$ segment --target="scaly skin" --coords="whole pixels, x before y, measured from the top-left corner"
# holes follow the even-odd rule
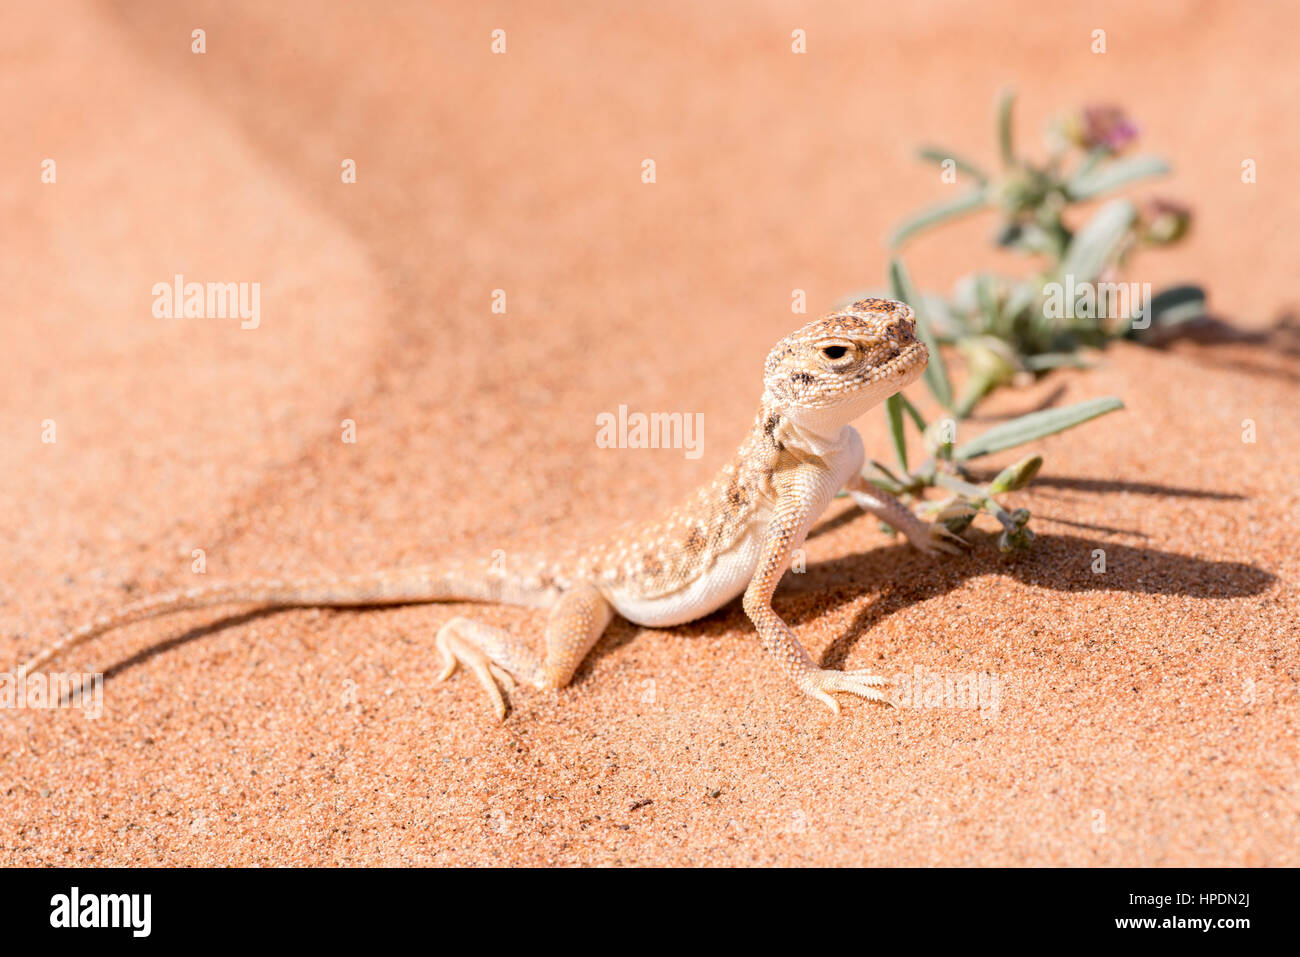
[[[766,359],[762,402],[750,433],[716,479],[658,521],[631,528],[590,549],[516,562],[507,574],[483,562],[461,562],[305,582],[264,580],[197,588],[147,599],[87,623],[25,664],[29,674],[57,656],[113,628],[174,611],[223,604],[252,604],[275,607],[380,605],[440,601],[490,601],[549,608],[543,657],[510,633],[460,616],[445,622],[435,638],[446,678],[463,665],[484,687],[499,718],[507,714],[502,689],[513,690],[516,678],[540,688],[563,688],[616,613],[644,626],[661,627],[700,619],[743,593],[743,605],[765,648],[799,690],[839,712],[835,692],[884,701],[883,679],[861,671],[845,672],[818,668],[770,604],[774,591],[812,525],[840,489],[926,552],[951,551],[962,541],[924,520],[862,478],[863,451],[860,436],[848,423],[919,377],[929,357],[917,336],[911,308],[893,300],[867,299],[830,313],[781,340]]]

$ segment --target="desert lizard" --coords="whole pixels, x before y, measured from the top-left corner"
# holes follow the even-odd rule
[[[566,685],[616,612],[637,625],[666,628],[703,617],[743,594],[743,608],[756,627],[762,645],[797,688],[838,712],[837,692],[883,701],[885,680],[864,670],[844,671],[819,668],[772,606],[773,593],[812,525],[843,487],[858,503],[925,551],[955,551],[961,541],[939,524],[931,524],[863,478],[864,446],[850,422],[915,380],[927,365],[928,349],[917,337],[913,312],[905,303],[867,298],[827,314],[781,340],[766,358],[762,402],[749,434],[714,480],[660,520],[634,527],[592,548],[536,560],[518,560],[508,573],[485,561],[458,562],[312,581],[259,580],[188,589],[143,600],[83,625],[24,665],[30,674],[57,656],[109,630],[161,614],[220,604],[252,604],[275,607],[383,605],[443,601],[492,601],[548,609],[544,656],[505,630],[457,616],[443,624],[434,641],[443,663],[442,681],[463,665],[482,683],[499,718],[507,714],[502,689],[513,691],[517,678],[544,690]]]

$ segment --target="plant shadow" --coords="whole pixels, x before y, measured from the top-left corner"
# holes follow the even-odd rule
[[[1102,493],[1121,492],[1158,496],[1206,499],[1220,501],[1241,501],[1246,497],[1238,493],[1213,491],[1138,481],[1050,476],[1036,476],[1031,487]],[[975,477],[977,482],[988,482],[995,476],[996,472],[976,472]]]

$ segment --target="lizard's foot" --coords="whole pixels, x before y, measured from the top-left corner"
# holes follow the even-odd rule
[[[480,646],[463,635],[488,630],[489,626],[458,616],[444,624],[437,634],[435,644],[442,657],[443,669],[437,680],[444,681],[451,677],[458,665],[462,665],[474,675],[487,692],[499,720],[505,720],[506,706],[501,689],[513,691],[515,687],[514,679],[506,670],[492,660]]]
[[[904,530],[909,542],[925,554],[934,554],[940,552],[948,554],[961,554],[972,549],[970,543],[939,522],[930,522],[917,518],[915,523]]]
[[[882,676],[873,674],[868,670],[841,671],[826,669],[819,669],[808,672],[799,682],[799,687],[802,692],[822,702],[835,713],[839,714],[839,704],[831,693],[847,693],[856,695],[867,700],[878,701],[888,704],[888,695],[880,689],[890,683]]]
[[[971,544],[940,522],[930,522],[909,512],[904,516],[890,516],[887,525],[902,532],[911,545],[927,555],[934,555],[939,553],[952,554],[961,554],[971,549]]]
[[[947,526],[948,520],[964,520],[967,525],[976,512],[970,505],[956,502],[937,513],[933,522],[919,516],[910,509],[901,506],[897,518],[900,522],[899,528],[913,546],[924,553],[932,555],[941,552],[949,554],[960,554],[971,549],[971,544]],[[888,521],[892,522],[896,519],[891,516]]]
[[[939,513],[939,521],[933,523],[922,518],[897,499],[876,489],[859,476],[848,487],[849,493],[859,507],[873,514],[892,529],[902,532],[911,544],[924,553],[932,555],[938,553],[958,554],[971,548],[970,544],[946,526],[947,520],[973,516],[975,510],[968,505],[954,506]]]

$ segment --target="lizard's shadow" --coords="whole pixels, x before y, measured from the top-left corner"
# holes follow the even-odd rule
[[[878,593],[856,615],[848,627],[822,654],[821,667],[842,667],[856,642],[882,619],[911,605],[944,595],[972,579],[989,575],[1005,576],[1021,583],[1060,592],[1115,591],[1142,594],[1182,595],[1208,599],[1238,598],[1261,593],[1278,579],[1270,572],[1242,562],[1214,561],[1106,540],[1070,535],[1040,533],[1030,554],[1008,562],[998,554],[995,536],[979,530],[966,533],[974,548],[969,554],[932,559],[901,543],[811,564],[803,575],[787,574],[773,605],[791,626],[814,619],[868,591]],[[1098,563],[1097,549],[1104,552],[1104,571],[1093,572]],[[1015,615],[1014,605],[1007,605],[1007,615]]]
[[[212,634],[288,610],[283,607],[265,607],[234,615],[224,617],[210,623],[192,628],[187,631],[151,645],[136,652],[105,669],[103,675],[105,682],[121,673],[169,651]]]
[[[776,611],[793,627],[814,620],[869,591],[876,593],[839,637],[821,654],[821,667],[841,668],[856,643],[879,622],[906,607],[943,595],[978,577],[997,575],[1061,592],[1120,591],[1141,594],[1172,594],[1211,599],[1237,598],[1261,593],[1278,579],[1271,572],[1240,562],[1214,561],[1082,536],[1039,533],[1031,553],[1012,562],[1001,559],[993,535],[980,530],[965,533],[974,548],[966,555],[931,558],[900,542],[812,564],[802,574],[787,573],[773,600]],[[212,621],[141,650],[104,670],[105,680],[173,649],[225,629],[291,610],[280,607],[258,609]],[[632,642],[644,630],[617,616],[574,675],[574,684],[583,682],[595,661]],[[718,634],[748,625],[738,599],[708,617],[671,630],[688,636]],[[852,507],[818,528],[822,533],[863,515]],[[1105,572],[1093,573],[1097,549],[1105,552]]]
[[[819,665],[826,668],[841,668],[860,639],[885,618],[908,607],[951,592],[970,580],[990,575],[1010,578],[1023,584],[1067,593],[1097,591],[1179,595],[1210,599],[1228,599],[1260,594],[1278,580],[1275,574],[1247,563],[1209,560],[1101,539],[1061,534],[1038,534],[1032,552],[1015,560],[1002,559],[996,547],[996,536],[978,529],[965,532],[974,549],[960,556],[927,557],[902,542],[811,564],[804,573],[787,572],[773,599],[774,609],[792,628],[814,620],[868,592],[876,595],[858,611],[847,628],[822,653]],[[684,635],[718,635],[749,626],[738,599],[704,619],[672,629]],[[600,641],[576,677],[580,678],[594,660],[633,640],[641,629],[617,618],[609,633]],[[1098,548],[1105,553],[1105,571],[1093,572]],[[1014,605],[1007,605],[1006,615],[1015,615]],[[861,517],[861,513],[849,508],[849,517]]]
[[[265,607],[226,617],[194,628],[144,648],[105,668],[102,673],[103,680],[107,682],[122,673],[166,652],[212,634],[288,610],[284,607]],[[67,707],[73,700],[73,690],[68,690],[63,695],[62,704]]]

